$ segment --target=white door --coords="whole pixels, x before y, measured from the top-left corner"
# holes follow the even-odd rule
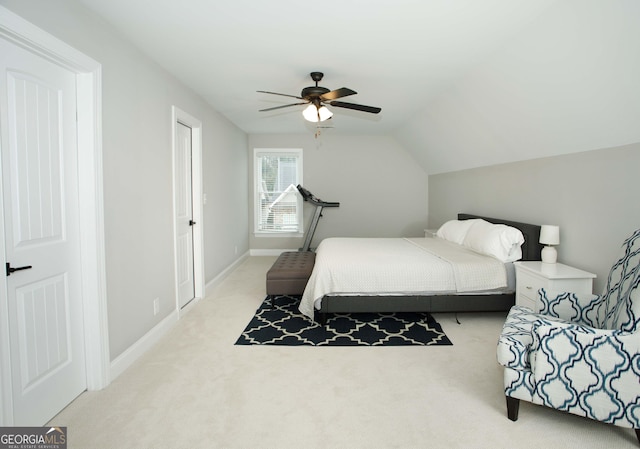
[[[178,302],[180,309],[195,298],[193,228],[196,223],[193,220],[192,166],[192,128],[176,121],[175,141],[175,191],[177,247],[177,268]]]
[[[74,74],[0,38],[0,138],[2,173],[2,210],[5,228],[6,275],[12,394],[14,425],[43,425],[86,389],[86,376],[81,289],[81,273],[78,214],[76,122],[76,78]],[[9,264],[18,271],[9,272]]]

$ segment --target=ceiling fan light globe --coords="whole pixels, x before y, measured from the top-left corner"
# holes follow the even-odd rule
[[[313,122],[318,122],[318,111],[314,104],[310,104],[309,106],[304,109],[302,113],[304,118],[308,121]]]
[[[324,121],[330,119],[333,115],[333,114],[327,107],[323,106],[319,108],[318,113],[320,117],[320,121]]]
[[[327,120],[333,116],[333,114],[327,107],[323,106],[317,108],[314,104],[310,104],[308,107],[303,110],[303,115],[306,120],[314,123]]]

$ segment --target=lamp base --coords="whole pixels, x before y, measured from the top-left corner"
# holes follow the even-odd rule
[[[557,263],[557,252],[554,246],[546,246],[542,249],[541,254],[541,259],[543,263],[553,264]]]

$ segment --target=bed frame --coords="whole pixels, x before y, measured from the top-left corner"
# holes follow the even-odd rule
[[[418,295],[404,296],[333,296],[327,295],[322,298],[320,309],[315,312],[319,323],[326,323],[327,314],[332,313],[392,312],[468,312],[491,311],[507,311],[515,302],[515,292],[498,294],[484,294],[480,295],[468,294],[453,295],[447,294],[427,296]],[[505,224],[519,229],[523,234],[525,241],[522,247],[523,256],[521,260],[540,260],[542,246],[539,242],[540,226],[536,225],[461,213],[457,215],[459,220],[481,218],[489,222],[497,224]]]

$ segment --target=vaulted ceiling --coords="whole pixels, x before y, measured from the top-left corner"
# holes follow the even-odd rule
[[[257,89],[298,95],[304,86],[314,85],[308,74],[312,71],[325,72],[325,78],[320,84],[331,89],[347,86],[359,93],[344,101],[383,107],[379,117],[339,109],[333,119],[336,132],[388,133],[407,121],[435,95],[483,59],[547,9],[555,0],[516,1],[510,0],[326,0],[319,2],[292,0],[235,0],[231,1],[199,0],[81,0],[113,24],[141,49],[203,97],[219,111],[247,133],[289,133],[305,131],[300,106],[268,113],[258,113],[259,109],[295,102],[295,99],[258,94]]]
[[[205,99],[218,111],[248,134],[308,132],[311,125],[301,118],[302,105],[264,113],[257,110],[295,102],[293,98],[256,93],[259,89],[298,96],[302,88],[313,85],[308,73],[319,70],[326,75],[320,85],[333,89],[348,87],[358,92],[344,101],[382,107],[380,115],[335,108],[332,134],[391,134],[396,136],[428,172],[432,173],[640,141],[640,95],[636,80],[640,78],[640,3],[635,0],[412,0],[326,0],[321,2],[236,0],[230,1],[198,0],[79,0],[121,31],[134,44]]]

